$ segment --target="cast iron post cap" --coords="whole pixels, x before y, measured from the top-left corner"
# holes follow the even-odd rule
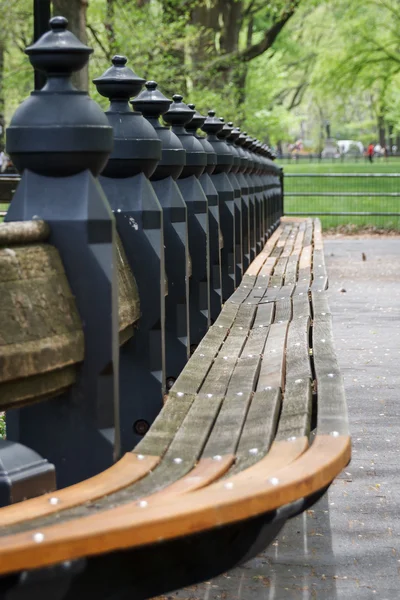
[[[31,63],[35,68],[48,73],[70,73],[80,70],[87,62],[89,56],[94,50],[81,42],[72,32],[67,29],[68,21],[65,17],[57,16],[49,20],[50,30],[40,37],[36,42],[25,49],[25,52],[29,57]]]
[[[217,134],[223,128],[223,124],[219,118],[215,116],[215,111],[211,110],[208,112],[208,116],[205,121],[201,129],[208,134]]]
[[[202,126],[206,119],[206,117],[205,116],[200,114],[197,110],[195,110],[195,105],[191,103],[187,105],[191,109],[195,111],[194,114],[191,120],[187,123],[186,128],[189,131],[194,132]]]
[[[137,75],[131,68],[126,66],[127,60],[126,56],[120,55],[115,55],[112,59],[112,66],[107,69],[104,73],[92,81],[96,86],[99,93],[103,96],[109,99],[114,99],[119,98],[127,100],[138,93],[141,89],[145,80]]]
[[[158,84],[154,81],[147,81],[145,84],[145,89],[131,101],[134,109],[140,111],[146,117],[152,117],[157,118],[168,111],[172,100],[168,98],[157,89]]]
[[[164,114],[163,118],[165,122],[171,125],[184,125],[189,122],[195,113],[195,110],[189,108],[188,105],[183,102],[183,96],[179,94],[175,94],[172,99],[173,100],[168,111]]]

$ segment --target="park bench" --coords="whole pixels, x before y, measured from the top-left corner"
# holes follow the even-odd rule
[[[46,473],[53,473],[52,462],[64,488],[54,491],[54,480],[25,468],[26,501],[14,503],[12,478],[10,505],[0,509],[0,596],[8,599],[35,593],[51,598],[94,597],[114,598],[149,597],[213,576],[255,555],[273,540],[285,521],[312,505],[324,492],[351,457],[343,383],[333,345],[332,320],[326,296],[327,280],[319,220],[282,218],[282,175],[272,162],[234,150],[235,133],[230,125],[218,139],[221,128],[213,113],[205,124],[211,151],[181,125],[195,113],[178,96],[166,118],[187,152],[182,184],[165,180],[162,210],[155,200],[148,176],[144,177],[145,159],[157,162],[156,125],[149,133],[149,144],[132,158],[129,134],[120,130],[105,172],[113,132],[100,110],[91,105],[91,132],[98,125],[94,146],[87,130],[83,144],[74,147],[61,126],[56,137],[42,129],[49,147],[35,146],[17,128],[26,126],[27,108],[14,118],[8,133],[9,152],[23,176],[0,230],[0,283],[8,293],[0,326],[8,352],[1,355],[0,387],[3,408],[7,408],[8,445],[15,442],[42,455]],[[31,62],[45,70],[51,64],[50,93],[37,95],[49,107],[55,64],[68,79],[68,63],[74,59],[73,71],[86,63],[88,50],[67,32],[65,20],[55,18],[50,34],[30,49]],[[109,120],[122,123],[121,99],[139,91],[143,83],[118,57],[100,81],[100,91],[112,99]],[[181,252],[182,296],[176,295],[179,314],[168,317],[167,300],[180,282],[167,257],[173,243]],[[152,83],[136,101],[151,119],[168,109]],[[165,346],[179,348],[178,339],[186,349],[183,364],[166,389],[168,363],[163,358]],[[132,414],[141,415],[141,393],[151,405],[151,428],[131,428]],[[220,202],[224,202],[225,251],[219,256],[217,243],[210,249],[209,236],[220,240]],[[118,415],[128,416],[133,450],[125,452],[126,424]],[[206,233],[202,260],[193,260],[193,247],[200,252],[203,220]],[[54,54],[53,36],[65,36],[63,53]],[[128,185],[141,200],[140,210],[129,205]],[[206,164],[217,163],[216,177],[201,178]],[[115,95],[115,69],[124,69],[119,96]],[[174,144],[170,131],[160,130],[159,137]],[[171,153],[160,155],[163,169],[171,158]],[[133,177],[126,176],[127,165],[137,169]],[[73,104],[75,92],[68,90],[67,104]],[[230,145],[222,146],[221,140],[233,137]],[[113,177],[120,167],[125,176]],[[58,87],[57,103],[64,102]]]

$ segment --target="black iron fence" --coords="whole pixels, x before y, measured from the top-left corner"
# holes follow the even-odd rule
[[[283,154],[278,154],[277,158],[282,165],[292,164],[305,164],[309,163],[316,164],[336,164],[347,163],[369,164],[369,158],[364,154],[338,154],[334,156],[327,157],[323,157],[318,153],[309,153],[305,154],[293,153],[285,153]],[[396,152],[397,153],[389,153],[388,155],[380,154],[375,154],[372,161],[379,164],[398,162],[400,158],[400,153]]]
[[[294,216],[319,216],[324,227],[328,228],[351,224],[357,227],[372,227],[392,229],[400,229],[400,173],[309,173],[305,174],[285,174],[285,189],[284,214]]]

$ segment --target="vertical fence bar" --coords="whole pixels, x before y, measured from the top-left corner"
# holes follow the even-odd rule
[[[205,334],[210,324],[210,296],[211,292],[210,275],[210,247],[208,201],[199,180],[207,165],[207,156],[201,143],[191,133],[187,132],[184,126],[191,120],[195,112],[184,103],[181,95],[173,95],[173,101],[169,109],[164,115],[164,120],[172,126],[172,130],[178,137],[183,147],[186,151],[186,164],[177,181],[180,190],[186,202],[188,214],[189,250],[191,265],[189,312],[191,348],[193,351]]]
[[[171,387],[185,365],[190,353],[189,310],[189,283],[190,271],[187,208],[183,197],[176,182],[186,163],[186,153],[178,137],[168,128],[160,124],[159,117],[169,109],[171,101],[158,90],[156,82],[150,81],[146,83],[146,89],[132,101],[134,108],[143,114],[155,130],[162,144],[162,156],[155,171],[150,178],[163,211],[165,251],[165,262],[168,286],[165,302],[166,318],[165,316],[166,378],[167,391]]]
[[[215,115],[215,111],[208,111],[208,117],[203,124],[202,129],[207,135],[207,139],[215,152],[217,157],[217,163],[211,177],[213,183],[218,193],[219,198],[220,216],[220,220],[223,242],[223,246],[221,250],[222,292],[222,298],[223,302],[233,293],[235,284],[234,248],[235,244],[235,226],[234,191],[228,176],[228,174],[233,164],[233,157],[227,145],[222,139],[218,139],[217,135],[223,128],[223,123]]]
[[[200,142],[207,157],[207,162],[205,170],[199,178],[200,183],[207,198],[208,204],[209,226],[210,266],[211,289],[210,294],[210,323],[212,323],[217,319],[222,307],[222,290],[221,249],[223,245],[221,228],[220,215],[219,196],[211,177],[217,164],[217,156],[213,148],[207,139],[197,134],[197,130],[204,124],[206,117],[195,111],[194,116],[185,126],[187,132],[191,133]],[[189,104],[189,108],[195,110],[195,105]]]
[[[137,282],[141,309],[140,323],[134,335],[121,346],[120,352],[121,436],[123,450],[127,451],[142,438],[161,409],[165,390],[165,295],[166,291],[162,208],[148,178],[153,174],[161,157],[161,143],[153,127],[140,113],[131,111],[128,102],[130,97],[141,90],[144,80],[136,75],[126,64],[126,57],[114,56],[112,66],[100,77],[94,80],[99,93],[111,100],[106,114],[114,133],[114,146],[108,162],[100,177],[100,181],[115,216],[117,227],[129,264]]]

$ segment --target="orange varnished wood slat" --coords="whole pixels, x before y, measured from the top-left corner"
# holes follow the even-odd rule
[[[247,482],[229,485],[229,481],[215,483],[203,490],[180,496],[163,503],[137,510],[137,503],[128,505],[82,519],[42,529],[43,539],[36,543],[34,532],[24,533],[2,538],[0,546],[0,573],[19,571],[23,569],[39,567],[75,558],[102,553],[123,548],[135,547],[194,533],[259,515],[311,494],[327,486],[349,461],[351,453],[350,436],[317,435],[310,449],[288,466],[276,472],[273,478],[260,477],[249,486]]]
[[[95,476],[72,486],[28,500],[0,509],[0,526],[7,526],[15,523],[49,515],[99,498],[117,491],[134,483],[142,478],[155,468],[160,461],[160,457],[150,456],[145,456],[139,459],[137,454],[127,453],[115,465]],[[56,504],[49,503],[51,498],[57,498]]]
[[[270,252],[271,252],[278,241],[282,231],[281,227],[278,227],[267,242],[260,254],[257,256],[249,266],[246,272],[247,275],[257,275],[265,262],[269,256]]]
[[[247,483],[251,483],[255,480],[275,475],[278,471],[294,462],[307,450],[309,445],[307,437],[302,437],[292,441],[278,441],[273,443],[267,455],[262,459],[251,467],[231,477],[229,481],[235,484]]]
[[[202,458],[193,470],[181,479],[170,485],[166,488],[148,497],[149,501],[158,500],[164,500],[167,496],[174,495],[178,495],[194,491],[202,488],[212,483],[224,475],[232,465],[235,459],[234,455],[226,455],[217,460],[210,458]]]

